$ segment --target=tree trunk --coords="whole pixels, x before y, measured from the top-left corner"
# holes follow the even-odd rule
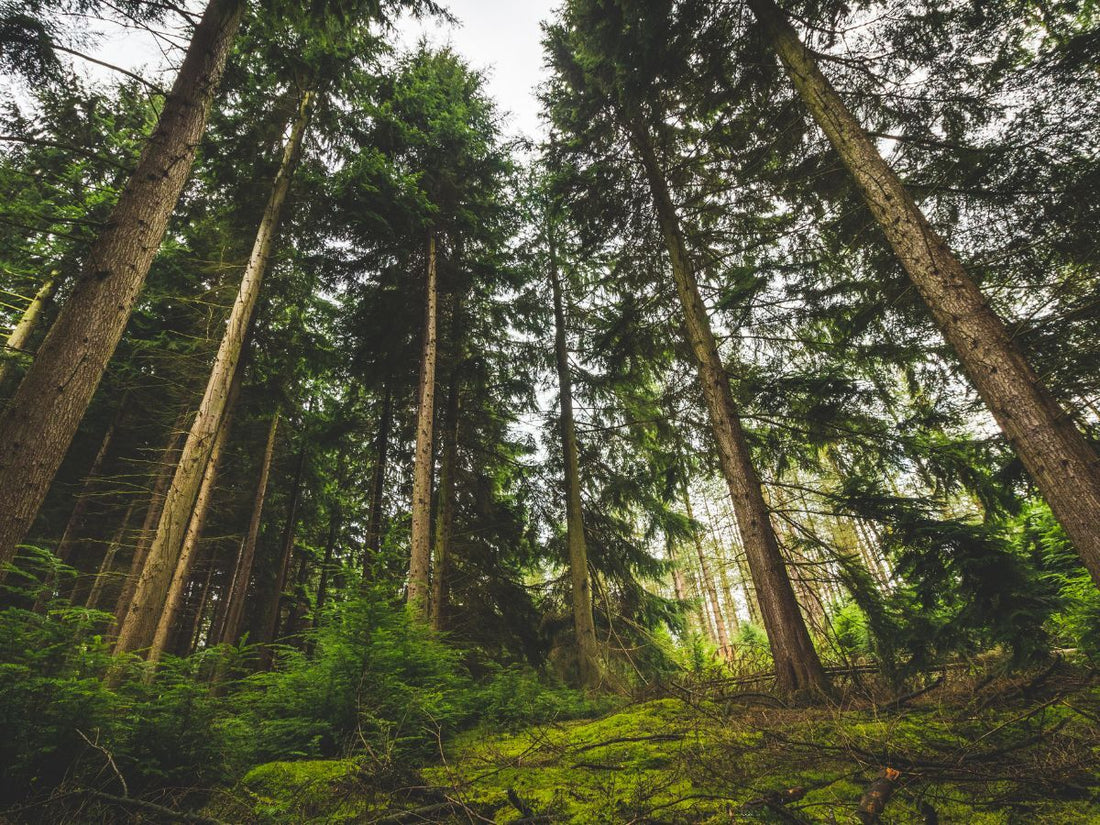
[[[265,613],[256,641],[261,644],[270,644],[276,640],[282,603],[287,583],[289,570],[295,544],[298,511],[301,499],[302,483],[307,455],[305,439],[303,434],[295,470],[281,544],[281,551],[274,593]],[[264,662],[270,662],[269,652],[264,652]]]
[[[431,235],[428,242],[425,324],[419,386],[412,506],[411,547],[408,589],[408,604],[414,616],[425,623],[429,621],[429,601],[431,546],[431,488],[432,484],[435,371],[437,352],[437,289],[435,236]]]
[[[4,352],[0,354],[0,386],[2,386],[17,355],[27,353],[26,347],[43,311],[51,301],[59,283],[59,274],[55,269],[49,275],[23,313],[4,345]]]
[[[448,613],[451,553],[455,522],[455,480],[460,407],[459,376],[453,373],[449,388],[442,435],[443,442],[438,490],[438,509],[434,549],[434,570],[432,579],[431,628],[437,631],[446,631],[448,624]],[[455,364],[455,373],[460,369],[460,365]]]
[[[8,407],[0,417],[0,502],[0,565],[10,562],[34,519],[118,343],[186,181],[204,131],[210,107],[246,4],[243,0],[211,0],[193,36],[175,83],[166,100],[157,125],[147,142],[135,170],[93,246],[73,292],[50,329]]]
[[[170,634],[183,606],[187,587],[190,581],[202,534],[217,480],[218,466],[230,432],[233,410],[240,388],[242,371],[238,370],[230,387],[229,398],[224,418],[214,437],[213,445],[204,473],[191,518],[188,525],[180,555],[161,614],[157,623],[148,658],[152,662],[157,662],[167,646]]]
[[[827,79],[773,0],[748,0],[804,102],[857,183],[870,210],[975,387],[1073,543],[1096,584],[1100,588],[1100,472],[1096,454],[1018,350],[1007,329],[951,250],[930,223]]]
[[[100,599],[104,588],[111,575],[115,558],[125,536],[126,531],[129,527],[131,517],[136,504],[136,500],[131,500],[120,525],[113,536],[105,552],[94,580],[85,601],[85,606],[90,609],[98,609]]]
[[[263,506],[274,453],[279,415],[277,411],[272,417],[260,470],[248,531],[242,541],[235,568],[226,595],[226,609],[222,624],[220,642],[234,644],[240,636],[244,606],[247,596],[261,524]]]
[[[587,689],[597,688],[602,676],[595,628],[587,547],[584,529],[579,463],[579,452],[573,411],[572,382],[570,369],[563,292],[551,227],[548,234],[549,272],[553,300],[555,333],[555,358],[559,388],[560,410],[560,430],[565,476],[567,541],[572,587],[573,614],[581,687]]]
[[[209,601],[215,571],[217,566],[216,561],[212,552],[207,553],[207,564],[203,587],[195,609],[190,630],[185,640],[187,645],[186,649],[180,650],[180,655],[189,655],[196,650],[201,633],[203,620]]]
[[[712,605],[719,650],[722,657],[728,660],[732,653],[722,607],[712,572],[705,554],[695,521],[689,493],[685,484],[682,492],[687,517],[691,524],[691,535],[696,551],[701,573],[701,582],[704,587]]]
[[[83,523],[89,502],[116,431],[127,410],[125,393],[117,410],[103,437],[100,446],[86,475],[72,512],[57,546],[56,554],[61,561],[67,561],[71,554],[77,534]]]
[[[216,435],[221,425],[259,293],[261,283],[270,259],[278,226],[308,123],[313,93],[308,91],[303,94],[259,228],[226,329],[219,347],[198,413],[192,425],[159,521],[155,538],[120,630],[118,651],[140,650],[150,645],[179,559],[185,535],[208,462]]]
[[[634,144],[645,169],[669,255],[676,287],[684,312],[687,335],[696,361],[722,468],[729,488],[775,664],[778,688],[785,692],[828,693],[829,685],[799,610],[762,494],[762,489],[742,427],[724,365],[721,361],[664,175],[645,128],[633,123]]]
[[[390,432],[392,425],[392,391],[388,382],[384,391],[383,404],[377,437],[375,462],[372,475],[370,506],[370,512],[363,564],[364,584],[369,580],[369,563],[379,555],[381,548],[383,505],[385,486],[385,478]]]
[[[173,426],[169,440],[157,466],[157,472],[142,526],[137,538],[131,559],[129,572],[123,581],[114,611],[115,627],[119,625],[132,598],[149,548],[155,535],[154,530],[162,510],[183,434],[183,427],[187,419],[188,411],[184,408]]]

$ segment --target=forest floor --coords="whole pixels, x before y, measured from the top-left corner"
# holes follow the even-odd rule
[[[925,689],[901,700],[874,701],[858,680],[844,689],[847,698],[832,707],[787,707],[767,693],[746,692],[744,683],[730,681],[668,686],[601,718],[540,725],[501,735],[471,730],[440,746],[438,760],[412,774],[383,780],[355,761],[279,762],[253,769],[239,787],[208,809],[208,815],[234,822],[401,823],[439,822],[706,823],[753,822],[796,823],[1100,823],[1100,675],[1059,663],[1039,671],[998,679],[957,670],[929,677]],[[887,797],[880,820],[872,818],[871,789]]]

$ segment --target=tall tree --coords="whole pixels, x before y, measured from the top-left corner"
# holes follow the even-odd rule
[[[89,252],[85,268],[66,303],[37,352],[34,361],[0,419],[0,497],[7,503],[0,517],[0,565],[10,562],[42,503],[121,336],[188,176],[245,4],[242,0],[211,0],[194,34],[162,113],[133,174],[115,206],[111,217]]]
[[[868,206],[966,372],[1077,549],[1096,585],[1100,588],[1100,463],[1093,449],[1024,358],[1005,326],[941,235],[937,233],[896,174],[884,160],[872,140],[818,67],[817,62],[773,0],[747,0],[803,101],[857,183]]]

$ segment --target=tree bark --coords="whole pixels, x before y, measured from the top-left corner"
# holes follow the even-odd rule
[[[384,391],[383,403],[376,443],[376,452],[371,485],[370,512],[363,564],[364,584],[369,580],[369,563],[378,556],[381,550],[382,522],[385,487],[385,477],[390,433],[392,425],[392,391],[388,382]]]
[[[244,0],[211,0],[193,36],[177,78],[133,174],[93,246],[73,292],[47,334],[10,403],[0,417],[0,515],[0,565],[10,562],[34,519],[118,343],[189,174],[224,66],[244,10]]]
[[[688,339],[695,358],[718,450],[720,464],[727,481],[774,660],[778,689],[790,693],[827,693],[831,689],[797,605],[786,566],[780,552],[761,487],[731,391],[728,375],[721,361],[670,194],[647,131],[640,124],[631,123],[631,135],[650,186],[683,311]]]
[[[748,0],[750,5],[807,107],[853,177],[873,215],[978,392],[1071,540],[1095,584],[1100,588],[1100,471],[1094,451],[1024,358],[1006,328],[944,240],[932,226],[818,66],[773,0]]]
[[[27,354],[27,345],[42,313],[52,300],[59,283],[59,273],[54,269],[40,287],[6,341],[0,362],[0,386],[2,386],[9,373],[17,354]]]
[[[548,231],[549,273],[553,299],[555,334],[555,357],[559,389],[560,429],[565,477],[567,542],[572,588],[572,602],[580,681],[582,689],[595,689],[600,684],[601,672],[598,643],[595,629],[588,555],[584,526],[579,464],[579,451],[573,411],[572,380],[570,369],[564,300],[552,227]]]
[[[274,453],[279,415],[277,411],[272,417],[262,461],[248,530],[242,542],[233,574],[226,595],[226,609],[222,624],[220,642],[234,644],[240,635],[243,616],[261,524],[262,512]]]
[[[180,556],[185,535],[208,462],[216,435],[221,425],[261,286],[272,252],[279,223],[309,120],[313,93],[307,90],[302,97],[254,243],[229,320],[218,350],[199,410],[190,431],[157,526],[157,532],[120,630],[117,646],[120,652],[143,649],[150,645]]]
[[[158,619],[148,657],[151,662],[156,662],[165,650],[171,633],[182,608],[200,544],[200,540],[216,484],[220,460],[229,436],[235,403],[239,394],[242,372],[238,369],[229,391],[230,395],[223,420],[215,435],[212,449],[203,476],[202,481],[184,539],[178,563],[174,572],[163,610]]]
[[[435,235],[430,235],[428,242],[428,258],[426,284],[425,323],[419,385],[412,507],[411,546],[407,602],[414,616],[425,623],[429,621],[429,601],[431,546],[431,488],[432,484],[435,372],[437,353],[437,305],[436,244]]]

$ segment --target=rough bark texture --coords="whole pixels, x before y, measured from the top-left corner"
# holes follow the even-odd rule
[[[216,484],[219,464],[231,428],[233,408],[241,385],[241,373],[239,369],[230,389],[230,399],[221,425],[215,435],[213,446],[203,476],[202,481],[184,539],[178,563],[174,572],[163,610],[159,616],[149,653],[149,660],[156,663],[165,650],[171,634],[184,603],[186,593],[200,545],[200,540]]]
[[[272,417],[260,470],[248,531],[242,542],[232,577],[226,595],[226,607],[221,629],[220,642],[232,644],[236,642],[240,635],[245,601],[247,596],[261,523],[263,506],[274,453],[279,417],[277,412]]]
[[[1073,543],[1096,584],[1100,587],[1100,472],[1096,454],[1023,357],[1006,328],[951,250],[932,226],[827,79],[773,0],[749,0],[749,4],[781,59],[803,101],[856,181],[870,210],[975,387]]]
[[[723,473],[728,484],[742,540],[773,655],[779,689],[791,693],[828,693],[830,686],[801,616],[763,497],[761,483],[752,460],[724,365],[721,361],[665,178],[645,129],[635,124],[632,133],[635,147],[644,166],[668,252],[675,283],[684,314],[687,335],[696,362]]]
[[[0,354],[0,386],[5,381],[17,354],[26,354],[28,343],[44,310],[51,301],[59,282],[59,274],[55,269],[41,286],[7,339],[4,346],[4,352]]]
[[[218,350],[198,413],[191,427],[160,517],[155,538],[146,559],[134,594],[120,628],[117,650],[129,652],[150,646],[179,559],[187,529],[218,430],[221,426],[263,279],[273,250],[275,238],[297,159],[308,124],[313,94],[307,91],[303,96],[286,145],[272,191],[265,209],[229,320]]]
[[[133,174],[91,250],[75,289],[48,333],[0,421],[0,502],[0,564],[10,562],[36,515],[123,332],[131,311],[188,177],[220,78],[246,3],[241,0],[211,0],[195,32],[175,82]]]
[[[549,272],[553,298],[555,333],[555,358],[559,388],[560,428],[565,476],[567,541],[571,576],[574,624],[581,686],[590,689],[597,687],[601,678],[599,652],[595,628],[587,547],[583,520],[578,449],[573,410],[572,388],[563,293],[552,236],[549,241]]]
[[[434,235],[429,238],[426,284],[425,321],[419,385],[412,505],[411,546],[408,588],[408,604],[414,616],[427,624],[429,620],[429,608],[431,545],[431,490],[432,484],[435,372],[437,353],[437,307],[436,244]]]

